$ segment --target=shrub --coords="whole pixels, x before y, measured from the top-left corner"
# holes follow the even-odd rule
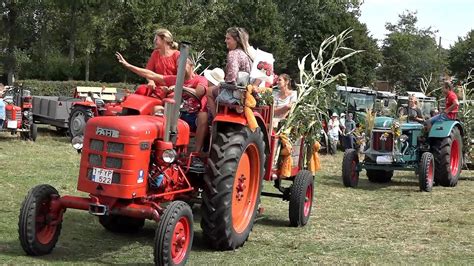
[[[117,83],[107,83],[91,81],[88,82],[84,81],[53,81],[31,80],[20,80],[19,82],[25,86],[31,88],[31,95],[50,96],[73,96],[74,88],[78,86],[91,86],[98,87],[102,86],[109,87],[116,87],[119,91],[122,89],[127,88],[131,90],[135,90],[136,84]]]

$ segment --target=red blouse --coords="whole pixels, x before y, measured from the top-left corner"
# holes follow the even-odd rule
[[[179,51],[175,51],[171,56],[162,56],[158,50],[154,50],[151,55],[146,67],[146,69],[150,70],[158,74],[165,75],[177,75],[178,58],[179,58],[180,53]]]

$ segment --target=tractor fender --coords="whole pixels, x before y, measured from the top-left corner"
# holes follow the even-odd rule
[[[74,107],[80,106],[84,106],[83,107],[92,109],[92,111],[96,117],[98,114],[97,107],[95,103],[83,101],[79,102],[73,102],[71,107],[71,111]]]
[[[433,124],[429,133],[429,138],[442,138],[449,137],[454,127],[458,127],[460,131],[461,135],[464,135],[462,124],[458,121],[453,120],[451,121],[447,121],[437,122]]]
[[[232,113],[229,113],[225,114],[217,114],[213,121],[214,126],[212,128],[217,129],[226,124],[239,124],[243,126],[248,126],[248,124],[246,118],[242,114]],[[270,146],[270,141],[267,128],[266,128],[264,120],[260,113],[254,112],[255,117],[260,128],[263,133],[266,146],[265,151],[267,155],[269,154]]]

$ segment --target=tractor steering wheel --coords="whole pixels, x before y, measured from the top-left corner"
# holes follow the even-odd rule
[[[185,87],[183,87],[182,102],[180,109],[181,112],[184,112],[192,114],[200,111],[202,107],[200,98],[195,94],[195,90],[191,88]]]

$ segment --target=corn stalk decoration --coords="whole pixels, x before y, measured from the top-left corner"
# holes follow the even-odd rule
[[[207,68],[203,70],[198,73],[198,71],[202,66],[201,62],[206,60],[205,56],[204,58],[205,50],[202,50],[198,52],[196,51],[191,52],[190,58],[192,62],[194,65],[194,72],[200,74],[198,75],[202,75],[203,73]]]
[[[420,81],[420,88],[421,92],[427,96],[435,96],[435,94],[434,93],[440,90],[441,90],[442,87],[441,86],[436,88],[434,86],[432,83],[432,74],[431,72],[429,77],[428,77],[424,75],[423,76]]]
[[[474,94],[472,89],[469,89],[470,85],[474,83],[474,67],[468,73],[467,77],[464,82],[462,86],[462,94],[463,99],[460,103],[460,107],[458,117],[464,126],[463,131],[464,131],[463,142],[464,142],[463,149],[463,154],[466,154],[468,162],[474,163],[474,151],[472,143],[474,139]]]
[[[350,57],[363,51],[361,50],[356,50],[343,46],[344,41],[350,38],[351,29],[347,29],[336,36],[332,36],[324,40],[321,44],[317,55],[312,53],[307,55],[298,61],[298,65],[300,73],[299,80],[297,87],[298,97],[295,103],[290,110],[288,115],[278,133],[283,133],[290,137],[290,140],[294,141],[300,137],[305,136],[307,143],[311,145],[321,138],[322,122],[324,120],[329,121],[328,109],[331,109],[336,103],[337,99],[336,95],[335,82],[343,80],[346,84],[346,77],[344,73],[333,75],[332,71],[335,66]],[[305,69],[306,60],[310,54],[312,61],[310,70]]]

